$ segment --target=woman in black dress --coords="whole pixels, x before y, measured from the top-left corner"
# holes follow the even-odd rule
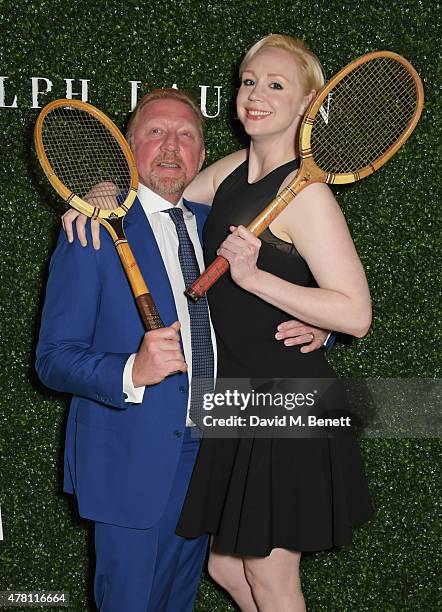
[[[245,227],[285,185],[294,179],[298,166],[297,134],[303,113],[323,83],[322,70],[317,58],[301,41],[274,34],[256,43],[248,52],[240,68],[241,85],[237,99],[237,114],[250,138],[250,148],[227,156],[201,173],[184,194],[190,200],[213,202],[213,209],[204,230],[205,259],[208,266],[218,253],[230,260],[230,271],[208,293],[211,314],[217,336],[219,358],[218,378],[332,378],[336,377],[321,351],[304,354],[297,346],[289,350],[273,339],[276,324],[294,317],[313,325],[361,337],[367,333],[371,322],[370,297],[365,275],[343,216],[329,188],[323,184],[309,185],[257,239]],[[299,563],[302,551],[314,551],[351,544],[351,528],[368,520],[373,513],[359,450],[351,431],[339,427],[330,437],[203,439],[193,475],[176,533],[191,538],[204,533],[213,534],[209,570],[214,579],[227,589],[244,612],[305,610],[299,575]],[[343,408],[339,389],[325,398],[325,411],[331,413]]]

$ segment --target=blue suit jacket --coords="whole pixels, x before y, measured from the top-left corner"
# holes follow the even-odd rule
[[[69,245],[62,231],[51,262],[37,354],[36,368],[42,382],[51,388],[73,394],[66,431],[64,490],[76,494],[81,516],[93,520],[134,528],[148,528],[161,517],[173,482],[182,444],[188,396],[188,374],[174,375],[158,384],[146,387],[142,405],[125,403],[122,386],[124,366],[130,354],[138,351],[144,331],[129,285],[112,241],[106,231],[101,231],[101,250],[92,249],[90,235],[87,248],[81,247],[78,240]],[[126,235],[165,325],[169,325],[178,319],[170,283],[155,238],[140,203],[137,199],[125,218]],[[209,211],[208,206],[185,202],[196,216],[200,240],[203,225]]]

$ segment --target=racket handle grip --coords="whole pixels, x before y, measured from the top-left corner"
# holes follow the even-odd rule
[[[221,256],[218,256],[195,281],[190,287],[186,289],[186,295],[196,302],[202,297],[204,296],[207,291],[229,268],[229,264],[228,260]]]
[[[115,240],[115,245],[123,266],[126,273],[142,319],[145,327],[146,331],[165,327],[164,326],[155,304],[141,273],[131,249],[125,238],[119,238],[117,234]]]
[[[164,328],[165,326],[158,312],[150,292],[146,294],[142,294],[135,298],[140,314],[145,326],[146,331],[150,331],[156,329]],[[171,376],[177,374],[182,374],[182,371],[174,371],[167,376]]]
[[[164,324],[161,319],[152,297],[150,293],[145,293],[136,297],[136,302],[142,319],[147,332],[155,329],[163,328]]]

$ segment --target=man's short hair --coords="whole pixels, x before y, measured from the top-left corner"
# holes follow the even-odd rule
[[[176,100],[189,106],[192,110],[196,118],[202,142],[204,142],[204,125],[205,121],[199,106],[192,95],[186,91],[173,88],[164,88],[162,89],[156,89],[144,95],[138,102],[128,123],[126,135],[130,145],[131,143],[131,138],[137,122],[137,119],[142,110],[150,103],[154,101],[167,99]]]

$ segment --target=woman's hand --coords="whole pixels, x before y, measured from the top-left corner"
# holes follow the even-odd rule
[[[76,227],[77,237],[83,247],[87,246],[86,228],[86,224],[89,218],[85,215],[80,213],[71,207],[62,217],[62,225],[67,237],[68,242],[72,243],[74,241],[73,226],[74,221],[76,220]],[[94,220],[91,220],[91,230],[93,245],[96,250],[99,250],[100,246],[100,225],[98,221]]]
[[[114,183],[108,181],[97,184],[82,198],[93,206],[103,209],[112,209],[118,207],[117,197],[120,191]],[[87,246],[86,225],[88,218],[86,215],[80,213],[74,209],[69,209],[62,217],[62,226],[67,236],[68,242],[72,243],[74,239],[73,230],[73,222],[76,220],[77,237],[83,247]],[[98,221],[93,219],[91,222],[91,232],[94,249],[100,250],[100,225]]]
[[[259,273],[259,270],[256,265],[257,260],[261,246],[261,241],[245,227],[241,225],[237,227],[230,226],[231,235],[224,240],[216,254],[223,256],[229,261],[231,277],[238,285],[246,290]]]

